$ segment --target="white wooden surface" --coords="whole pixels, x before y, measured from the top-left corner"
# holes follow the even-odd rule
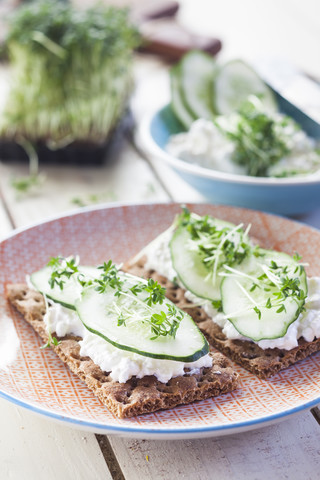
[[[97,441],[95,435],[64,427],[40,417],[36,417],[23,409],[14,406],[0,398],[1,435],[0,440],[0,463],[1,467],[0,474],[0,479],[54,479],[73,480],[102,479],[111,480],[111,476]]]
[[[131,480],[164,479],[236,479],[318,479],[320,470],[319,424],[308,410],[278,424],[245,433],[218,438],[174,442],[124,439],[110,436],[103,453],[109,460],[109,470],[95,435],[64,427],[44,418],[36,416],[1,399],[0,404],[0,480],[13,479],[106,479],[110,478]],[[125,202],[146,201],[203,201],[203,197],[188,186],[169,169],[161,167],[152,159],[143,159],[127,140],[114,163],[101,168],[86,168],[42,166],[47,179],[42,190],[25,198],[18,198],[10,185],[10,179],[25,173],[25,166],[11,163],[0,166],[0,238],[8,234],[11,230],[72,209],[76,197],[84,203],[121,201]],[[320,77],[319,46],[319,3],[315,0],[289,0],[264,2],[252,0],[217,2],[213,0],[184,0],[180,15],[180,22],[203,32],[219,34],[224,40],[224,56],[244,56],[253,58],[257,53],[266,54],[277,52],[288,57],[302,68]],[[167,96],[165,69],[162,62],[151,57],[141,57],[137,59],[136,74],[138,87],[132,103],[138,122],[144,113],[163,101]],[[320,228],[320,210],[299,219]]]
[[[186,479],[199,480],[209,479],[220,480],[275,479],[280,480],[289,478],[309,480],[319,478],[319,428],[315,425],[310,413],[306,412],[285,422],[253,431],[218,438],[178,441],[142,441],[122,439],[116,437],[110,438],[110,442],[121,464],[125,477],[131,480],[149,479],[156,480]]]

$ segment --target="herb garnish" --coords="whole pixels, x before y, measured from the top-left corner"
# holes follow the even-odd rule
[[[223,311],[222,304],[222,300],[214,300],[211,302],[213,307],[219,312],[222,312]]]
[[[110,260],[97,267],[102,273],[96,278],[87,278],[79,271],[78,264],[78,260],[72,257],[66,258],[58,256],[50,259],[48,266],[52,268],[52,272],[48,282],[51,288],[57,286],[62,290],[67,279],[74,275],[75,280],[78,281],[83,288],[89,287],[93,287],[98,293],[103,294],[111,287],[114,291],[115,300],[109,307],[110,313],[117,314],[117,326],[126,326],[126,322],[135,317],[129,307],[121,304],[123,299],[129,298],[130,306],[139,307],[140,312],[138,316],[142,322],[150,324],[152,335],[151,340],[154,340],[161,336],[171,336],[175,338],[176,333],[184,314],[181,310],[176,308],[173,304],[166,303],[166,313],[164,310],[154,313],[153,307],[157,305],[162,305],[165,299],[166,290],[156,281],[151,278],[146,281],[142,280],[135,283],[133,281],[134,277],[125,274],[121,274],[116,266]]]
[[[160,315],[156,313],[152,315],[150,319],[151,329],[154,335],[150,340],[154,340],[161,336],[165,336],[169,335],[175,338],[177,330],[184,315],[182,311],[177,309],[175,305],[167,303],[168,311],[167,313],[161,311]]]
[[[287,125],[295,123],[288,117],[283,116],[278,117],[263,110],[263,106],[257,97],[252,96],[250,101],[245,102],[240,110],[233,118],[232,127],[225,129],[217,121],[216,124],[220,130],[227,138],[231,140],[235,148],[231,158],[235,163],[245,166],[247,170],[247,174],[253,176],[268,176],[268,169],[289,153],[288,140],[285,135],[285,129]]]
[[[250,301],[252,308],[255,312],[260,320],[262,315],[261,308],[274,309],[277,314],[286,311],[285,300],[290,297],[297,303],[296,317],[304,310],[305,300],[307,296],[307,292],[302,289],[299,277],[294,275],[301,274],[304,268],[301,264],[293,265],[295,264],[280,265],[272,259],[269,265],[265,264],[260,265],[263,273],[257,277],[250,275],[225,265],[226,272],[221,272],[220,276],[230,276],[247,280],[249,285],[247,288],[237,280],[236,282],[238,286]],[[256,290],[263,292],[270,292],[270,296],[261,303],[257,303],[250,294]],[[302,258],[296,254],[293,258],[296,262]],[[236,312],[227,316],[231,318],[240,312]]]
[[[46,266],[52,267],[53,270],[49,280],[49,284],[52,289],[55,285],[59,286],[62,291],[65,281],[62,277],[66,277],[68,279],[75,273],[79,272],[77,264],[77,259],[72,257],[68,259],[63,257],[57,256],[59,257],[52,257]]]
[[[166,292],[165,288],[161,287],[159,283],[151,278],[151,279],[148,280],[148,285],[144,289],[145,291],[149,293],[149,295],[147,299],[146,300],[147,304],[150,306],[157,303],[162,304],[165,297],[165,292]]]
[[[102,270],[100,278],[94,279],[94,283],[99,284],[94,288],[100,293],[104,293],[108,286],[116,290],[115,296],[120,296],[123,283],[118,275],[118,271],[117,267],[113,264],[110,259],[107,263],[105,262],[97,268]]]
[[[211,278],[214,284],[217,280],[217,274],[220,268],[224,265],[229,265],[240,264],[248,255],[252,250],[248,235],[249,227],[244,232],[242,224],[235,226],[225,226],[223,227],[219,224],[215,223],[215,219],[207,215],[201,217],[191,214],[187,208],[183,206],[183,211],[179,216],[177,220],[177,226],[183,226],[190,234],[190,241],[187,247],[197,252],[201,259],[202,263],[208,272],[208,279]]]
[[[49,348],[52,346],[58,346],[61,342],[62,341],[58,341],[56,337],[52,336],[51,332],[49,330],[48,333],[48,339],[47,343],[41,346],[40,349]]]

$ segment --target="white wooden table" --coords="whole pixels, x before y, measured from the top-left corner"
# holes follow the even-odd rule
[[[307,410],[280,423],[245,433],[210,439],[166,441],[137,440],[110,436],[96,435],[59,425],[0,399],[0,479],[109,479],[125,480],[212,479],[315,479],[320,476],[320,413],[318,408]],[[198,202],[205,201],[202,197],[167,168],[159,167],[153,160],[144,158],[136,149],[129,139],[124,139],[116,162],[99,167],[52,166],[42,165],[41,169],[47,178],[43,189],[25,197],[18,197],[10,185],[11,178],[26,173],[26,165],[15,163],[0,163],[0,237],[4,237],[14,229],[43,220],[48,217],[66,212],[75,207],[75,198],[87,204],[93,201],[104,202]],[[136,61],[136,77],[138,87],[132,102],[133,109],[137,122],[146,111],[166,99],[166,66],[160,61],[151,57],[138,57]],[[294,30],[294,22],[306,31],[308,22],[310,26],[305,40],[306,48],[315,41],[314,14],[311,10],[316,8],[316,1],[308,0],[303,3],[311,7],[303,10],[303,18],[298,2],[292,0],[290,8],[290,28]],[[226,37],[226,56],[236,54],[236,34],[229,31],[234,25],[223,24],[227,9],[236,6],[236,1],[227,0],[221,8],[221,21],[219,34]],[[181,21],[187,24],[198,15],[195,27],[209,30],[208,16],[198,18],[200,14],[191,1],[185,1],[186,7],[182,10]],[[312,50],[297,52],[295,58],[300,66],[320,76],[320,65],[312,63]],[[283,1],[284,6],[272,0],[269,11],[265,10],[267,3],[258,2],[264,9],[264,21],[272,25],[276,6],[279,10],[289,7],[289,1]],[[320,229],[320,209],[298,219]],[[243,8],[253,8],[253,2],[247,0],[242,2]],[[287,54],[286,46],[282,45],[282,53]],[[260,23],[254,29],[258,36]],[[214,26],[220,25],[215,16]],[[194,3],[205,4],[203,0]],[[162,84],[161,90],[155,86]],[[252,49],[245,49],[253,54]]]

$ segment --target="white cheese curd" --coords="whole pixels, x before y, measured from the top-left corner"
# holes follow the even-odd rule
[[[288,171],[306,173],[310,172],[314,175],[320,175],[319,164],[319,155],[316,151],[317,144],[313,138],[308,137],[304,131],[295,129],[293,125],[291,123],[285,127],[285,141],[290,153],[285,157],[278,161],[276,164],[269,167],[268,172],[269,176],[279,176]]]
[[[308,279],[308,295],[305,305],[305,311],[301,313],[297,320],[290,325],[285,336],[279,338],[268,340],[263,340],[256,342],[262,349],[275,348],[290,350],[298,345],[298,340],[301,336],[307,341],[311,341],[315,338],[320,338],[320,277],[312,277]],[[172,230],[169,230],[167,234],[159,236],[159,243],[155,240],[143,250],[147,257],[146,268],[156,270],[157,272],[171,280],[176,279],[176,273],[173,268],[169,244],[172,234]],[[213,307],[211,302],[202,298],[198,297],[186,289],[185,297],[194,304],[201,306],[212,320],[220,326],[227,338],[231,339],[252,340],[241,335],[227,318]],[[180,282],[176,280],[181,287],[185,288]]]
[[[143,254],[147,255],[147,261],[144,267],[148,270],[154,269],[156,272],[172,281],[176,278],[177,275],[175,270],[174,270],[171,258],[171,254],[169,244],[172,237],[173,229],[174,228],[170,228],[164,232],[160,235],[143,250]]]
[[[153,374],[160,382],[167,383],[171,378],[183,375],[185,368],[193,370],[193,373],[203,367],[210,367],[212,364],[212,359],[209,355],[205,355],[195,362],[189,363],[185,363],[176,361],[155,359],[117,348],[107,342],[97,335],[88,333],[80,343],[81,347],[80,354],[84,356],[88,356],[104,371],[109,372],[112,379],[121,383],[125,382],[132,377],[142,378]]]
[[[246,175],[247,171],[246,167],[236,164],[232,159],[232,155],[235,149],[234,143],[224,135],[215,124],[208,120],[203,119],[199,119],[193,122],[188,132],[179,133],[171,136],[166,146],[167,152],[172,155],[189,163],[196,164],[203,167],[232,174]],[[278,177],[302,174],[320,175],[320,159],[319,155],[316,151],[316,141],[306,135],[304,131],[297,128],[293,122],[288,122],[288,125],[279,127],[279,131],[278,136],[284,141],[290,153],[268,168],[267,176]],[[232,129],[235,116],[231,115],[229,116],[220,116],[216,118],[223,130],[227,130]],[[279,114],[274,114],[274,118],[279,121],[285,116]]]
[[[224,137],[216,126],[211,121],[200,119],[194,122],[188,132],[171,136],[166,148],[167,152],[174,156],[179,158],[189,163],[193,163],[203,167],[225,172],[246,175],[246,169],[232,162],[231,156],[235,148],[230,141]]]
[[[70,309],[63,307],[61,304],[52,302],[50,301],[51,304],[47,310],[46,314],[44,316],[44,321],[46,325],[48,331],[52,332],[56,332],[57,336],[62,337],[66,335],[71,334],[82,337],[85,333],[86,329],[80,320],[76,312]]]
[[[183,375],[185,369],[191,369],[193,374],[198,373],[201,367],[212,367],[212,359],[208,354],[194,362],[186,363],[169,360],[165,360],[155,359],[117,348],[100,337],[88,331],[84,326],[75,311],[64,307],[57,303],[51,303],[44,317],[45,324],[50,332],[56,332],[57,336],[62,337],[68,334],[73,334],[82,337],[80,344],[80,355],[89,357],[104,371],[109,372],[112,379],[121,383],[125,382],[133,376],[140,378],[149,375],[153,375],[160,381],[164,383],[168,382],[172,378],[178,376]]]

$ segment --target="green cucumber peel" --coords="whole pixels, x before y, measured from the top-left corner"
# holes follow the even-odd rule
[[[209,352],[208,343],[190,316],[184,313],[174,338],[167,336],[160,336],[155,339],[150,338],[150,323],[147,317],[147,305],[129,293],[130,298],[124,299],[121,294],[115,301],[114,292],[109,288],[101,295],[92,287],[84,291],[81,298],[75,302],[76,310],[84,326],[91,332],[99,336],[117,348],[153,358],[178,361],[189,363],[197,360]],[[173,302],[167,301],[165,305],[153,307],[152,312],[167,312]],[[126,323],[119,324],[119,313],[124,318]],[[141,308],[137,307],[138,301]],[[113,299],[113,304],[109,299]]]
[[[191,213],[186,209],[176,218],[176,229],[169,244],[173,266],[182,284],[189,290],[197,296],[215,302],[220,300],[220,290],[221,278],[218,273],[224,265],[239,265],[249,255],[253,248],[248,237],[248,229],[244,232],[242,223],[237,226],[231,223],[208,216],[199,216]]]
[[[80,266],[75,258],[56,257],[51,259],[47,267],[31,275],[31,281],[36,288],[47,297],[58,303],[77,312],[82,322],[89,331],[100,336],[118,348],[154,358],[160,358],[186,362],[193,362],[209,352],[208,344],[204,337],[189,315],[183,312],[165,297],[165,289],[153,279],[146,280],[118,271],[117,267],[110,261],[97,268]],[[97,305],[105,302],[103,309],[99,314],[108,323],[112,317],[113,330],[106,333],[103,328],[97,328],[96,321],[95,303],[91,304],[89,311],[84,316],[82,311],[83,299],[87,299],[89,295],[93,296]],[[121,340],[130,337],[127,342]],[[141,345],[141,334],[144,339]],[[130,341],[133,334],[134,342]],[[108,315],[104,317],[108,310]]]
[[[269,340],[284,337],[289,327],[299,316],[303,310],[308,291],[306,273],[303,265],[298,263],[296,259],[284,253],[260,249],[261,255],[257,257],[251,257],[238,269],[227,268],[221,286],[221,292],[223,312],[234,327],[241,335],[254,341]]]

